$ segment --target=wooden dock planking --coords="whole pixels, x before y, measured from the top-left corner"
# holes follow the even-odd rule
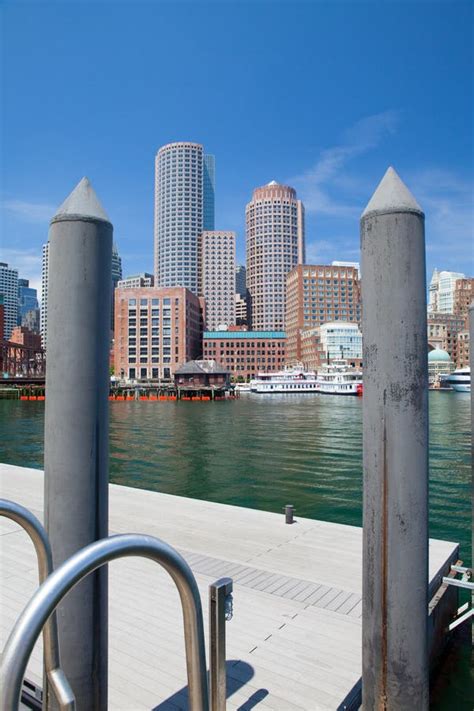
[[[361,664],[361,530],[352,526],[302,519],[290,526],[285,525],[282,515],[112,485],[110,489],[110,533],[141,532],[158,536],[177,548],[191,565],[201,594],[207,635],[208,584],[224,574],[234,578],[234,619],[227,625],[228,709],[272,711],[324,711],[337,708],[351,697],[357,701]],[[119,711],[186,709],[186,676],[181,614],[177,591],[165,572],[149,560],[128,557],[110,564],[109,645],[109,708]],[[14,523],[0,519],[0,561],[2,610],[0,620],[0,646],[4,644],[16,618],[37,587],[36,557],[27,536]],[[43,482],[42,472],[0,464],[0,494],[28,507],[41,519]],[[430,541],[430,579],[435,579],[457,556],[457,544],[443,541]],[[42,641],[37,643],[28,668],[28,678],[41,685]]]

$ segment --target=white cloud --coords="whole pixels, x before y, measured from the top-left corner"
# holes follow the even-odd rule
[[[31,202],[15,199],[1,201],[1,208],[20,220],[32,223],[48,223],[50,219],[54,216],[57,207],[44,203]]]
[[[396,130],[400,119],[400,111],[390,110],[363,118],[343,134],[340,145],[323,150],[318,160],[309,170],[298,176],[294,176],[288,182],[296,187],[307,211],[331,216],[350,217],[359,217],[361,208],[359,204],[343,202],[331,196],[331,189],[336,188],[353,192],[360,188],[360,183],[344,173],[344,169],[349,162],[358,157],[377,147],[387,135],[393,134]]]

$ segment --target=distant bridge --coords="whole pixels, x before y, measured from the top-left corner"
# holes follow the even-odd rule
[[[13,342],[2,340],[0,343],[0,375],[3,379],[3,384],[43,384],[45,381],[45,372],[46,364],[45,353],[43,349],[37,349]]]

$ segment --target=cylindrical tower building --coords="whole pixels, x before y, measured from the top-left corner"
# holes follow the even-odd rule
[[[198,281],[198,236],[203,230],[203,204],[204,200],[203,169],[204,152],[201,144],[190,142],[174,142],[160,148],[155,158],[155,215],[154,238],[154,261],[155,285],[168,287],[185,286],[197,295]]]
[[[255,189],[246,210],[247,284],[251,324],[252,330],[285,330],[286,274],[298,264],[303,264],[305,260],[304,209],[302,202],[296,198],[296,191],[291,187],[271,181],[268,185]]]

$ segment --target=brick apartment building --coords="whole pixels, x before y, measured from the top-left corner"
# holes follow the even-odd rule
[[[203,359],[214,359],[229,370],[235,378],[240,377],[247,381],[256,376],[258,372],[274,372],[279,371],[283,368],[285,356],[285,332],[279,331],[244,331],[231,330],[227,331],[204,331],[203,336]]]
[[[114,354],[115,374],[119,377],[146,380],[171,379],[179,365],[196,358],[200,353],[201,348],[200,309],[199,299],[187,289],[183,287],[143,287],[141,288],[116,288],[115,293],[115,339]]]
[[[438,348],[444,350],[449,354],[457,369],[469,365],[469,332],[468,327],[469,307],[474,299],[474,278],[461,277],[452,281],[451,297],[452,312],[429,311],[427,321],[429,349]],[[438,301],[434,299],[433,303],[437,305]]]
[[[319,326],[328,322],[340,321],[361,324],[361,303],[360,282],[357,266],[317,265],[298,265],[288,273],[286,281],[286,363],[293,363],[302,359],[301,340],[301,331]]]
[[[463,316],[466,321],[466,329],[470,303],[471,304],[474,299],[474,278],[463,278],[456,280],[455,284],[453,302],[453,313],[456,315]]]
[[[430,350],[438,348],[447,352],[457,367],[461,367],[458,364],[458,352],[459,338],[460,334],[466,331],[466,317],[462,315],[457,315],[450,313],[428,312],[427,316],[428,346]],[[463,342],[463,358],[465,353],[464,340]]]

